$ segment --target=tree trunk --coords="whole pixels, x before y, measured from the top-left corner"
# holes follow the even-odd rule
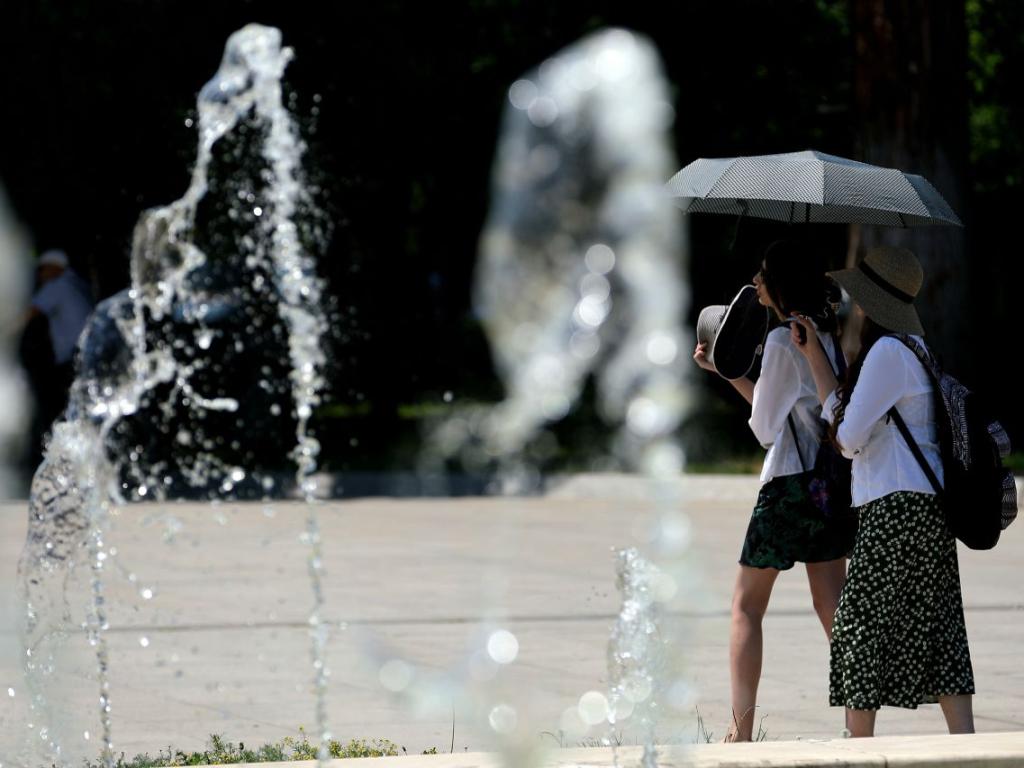
[[[967,196],[968,132],[967,109],[967,42],[963,3],[932,3],[927,0],[851,0],[852,32],[856,48],[854,80],[860,160],[925,176],[939,191],[967,225]],[[971,275],[965,230],[952,227],[921,227],[904,230],[878,227],[851,229],[851,243],[860,254],[877,243],[912,248],[925,269],[925,283],[916,303],[930,341],[954,374],[970,371],[974,363],[969,331],[976,326],[970,293]]]

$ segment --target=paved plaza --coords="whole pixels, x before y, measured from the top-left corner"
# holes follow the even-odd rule
[[[613,549],[633,545],[656,511],[645,482],[620,475],[570,478],[540,498],[371,499],[324,503],[319,511],[326,576],[323,594],[330,623],[328,716],[335,738],[387,738],[415,753],[434,746],[442,751],[455,750],[481,751],[491,746],[464,711],[418,716],[382,687],[371,655],[405,658],[426,673],[460,669],[485,617],[516,634],[520,655],[507,672],[521,698],[529,691],[529,720],[538,731],[558,732],[560,714],[589,690],[605,690],[608,635],[619,607]],[[128,752],[200,747],[211,732],[254,745],[311,729],[314,722],[308,617],[311,602],[303,505],[284,501],[267,508],[258,503],[140,505],[119,513],[107,544],[117,549],[106,587],[110,606],[111,691],[115,747]],[[719,740],[728,721],[728,615],[736,559],[757,487],[755,477],[688,477],[681,481],[704,582],[692,594],[693,641],[686,651],[703,724]],[[1024,553],[1024,527],[1017,523],[992,552],[960,551],[963,591],[978,691],[975,706],[978,731],[1024,731],[1024,665],[1019,654],[1024,622],[1019,576]],[[827,646],[811,605],[805,574],[800,567],[780,577],[765,626],[765,659],[759,709],[768,740],[834,737],[842,727],[842,711],[827,707]],[[88,644],[78,635],[68,643],[59,709],[88,731],[98,696]],[[0,711],[5,749],[26,728],[29,716],[8,618],[0,670]],[[0,589],[10,597],[25,527],[25,504],[0,505]],[[945,729],[937,706],[912,711],[885,710],[879,717],[878,734],[941,733]],[[69,588],[72,616],[87,599],[87,574],[77,574]]]

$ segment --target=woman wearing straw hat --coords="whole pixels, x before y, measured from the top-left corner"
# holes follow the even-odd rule
[[[873,736],[876,711],[882,706],[916,708],[919,704],[939,702],[951,733],[973,733],[972,697],[975,689],[963,612],[955,543],[934,490],[888,412],[895,406],[937,477],[942,478],[932,384],[918,357],[893,334],[905,334],[922,344],[923,328],[913,304],[923,282],[923,271],[912,251],[881,246],[870,251],[858,267],[829,274],[849,293],[863,322],[860,352],[841,385],[815,344],[800,345],[795,322],[791,337],[810,365],[833,439],[852,463],[852,499],[859,513],[859,527],[847,579],[834,620],[831,651],[830,704],[846,707],[848,728],[854,736]],[[810,328],[809,319],[798,317],[798,324]]]
[[[751,405],[750,425],[759,442],[768,449],[761,475],[761,485],[742,548],[733,598],[730,631],[730,667],[733,720],[725,741],[749,741],[752,737],[756,698],[762,663],[762,622],[778,573],[792,568],[797,561],[805,563],[814,606],[827,637],[845,577],[845,558],[853,547],[854,523],[850,518],[827,517],[814,505],[810,492],[811,471],[824,432],[814,380],[805,358],[797,352],[787,328],[777,328],[767,335],[767,308],[782,322],[794,311],[810,314],[817,322],[810,332],[838,363],[842,353],[835,338],[836,318],[828,296],[828,282],[820,268],[820,257],[803,244],[782,240],[768,247],[760,272],[755,277],[756,299],[761,305],[759,330],[747,331],[743,313],[736,311],[744,290],[731,307],[707,307],[701,314],[694,360],[703,368],[722,374]],[[747,376],[763,340],[762,370],[756,384]]]

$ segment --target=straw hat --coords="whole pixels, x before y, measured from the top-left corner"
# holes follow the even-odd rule
[[[714,305],[706,307],[700,313],[696,327],[698,342],[708,344],[706,357],[723,377],[730,380],[742,378],[751,370],[757,357],[761,353],[769,322],[769,310],[758,302],[756,288],[750,284],[743,287],[729,305]]]
[[[913,303],[921,288],[924,278],[923,270],[916,256],[909,249],[886,246],[871,248],[856,268],[826,273],[841,286],[872,321],[892,332],[923,335],[924,331],[918,314]]]

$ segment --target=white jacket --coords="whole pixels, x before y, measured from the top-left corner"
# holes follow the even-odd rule
[[[896,491],[916,491],[933,495],[934,490],[894,422],[886,416],[888,411],[895,404],[941,484],[943,477],[933,405],[933,386],[925,369],[914,353],[896,338],[884,337],[873,345],[866,358],[837,434],[844,455],[852,460],[852,504],[859,507]],[[825,402],[822,415],[831,423],[838,395],[834,391]]]
[[[814,379],[805,357],[792,343],[789,327],[782,326],[768,333],[765,343],[760,376],[754,388],[751,416],[748,423],[760,444],[769,450],[764,462],[760,478],[762,485],[777,477],[797,474],[813,468],[822,436],[821,408]],[[831,335],[818,332],[818,336],[834,365],[835,353]],[[799,454],[786,418],[791,413],[799,440]]]

